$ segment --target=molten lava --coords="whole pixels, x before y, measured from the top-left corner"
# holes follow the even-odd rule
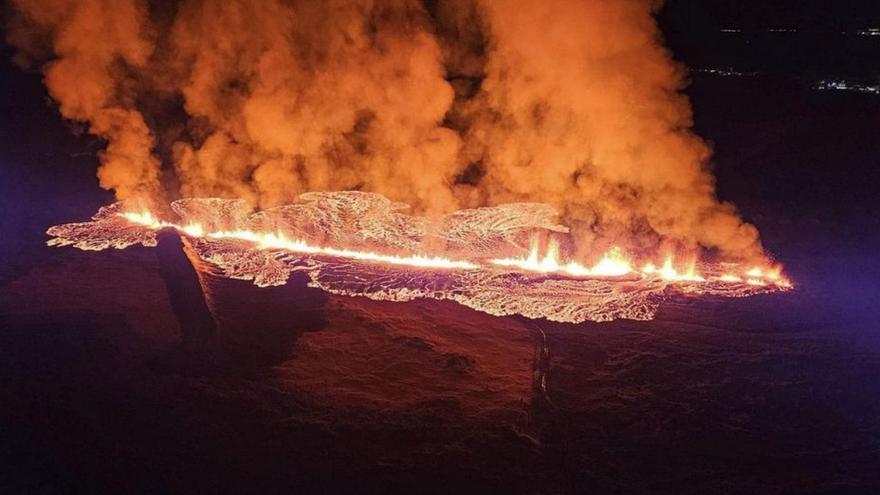
[[[212,199],[190,199],[173,202],[172,208],[181,218],[180,222],[163,221],[148,211],[130,211],[122,202],[101,209],[90,222],[50,227],[50,245],[71,245],[87,251],[134,245],[156,246],[156,233],[163,229],[175,229],[188,240],[200,258],[230,278],[252,280],[258,286],[283,285],[293,271],[305,272],[312,280],[311,285],[333,293],[399,301],[422,297],[452,300],[487,313],[499,315],[520,314],[528,317],[573,322],[588,320],[603,321],[617,318],[650,319],[669,291],[695,295],[718,295],[736,297],[787,290],[791,287],[778,266],[743,268],[734,264],[689,263],[679,264],[669,255],[659,267],[650,261],[639,264],[619,247],[612,247],[592,265],[564,259],[556,236],[567,229],[552,222],[555,213],[547,205],[519,204],[459,211],[438,220],[404,215],[398,206],[380,195],[355,192],[303,194],[304,203],[253,213],[243,201]],[[495,257],[495,253],[517,253],[521,256]],[[549,239],[542,253],[538,237]]]
[[[633,272],[631,263],[623,254],[619,247],[612,247],[593,267],[587,267],[575,261],[571,261],[564,263],[559,261],[559,245],[555,239],[550,241],[546,254],[542,258],[539,253],[537,240],[533,241],[530,253],[526,258],[503,258],[491,260],[495,265],[516,268],[529,271],[543,273],[554,273],[576,277],[586,277],[590,276],[603,277],[611,277],[627,275]]]
[[[320,255],[405,266],[439,269],[479,269],[480,265],[466,261],[458,261],[436,256],[410,255],[388,255],[372,252],[311,245],[302,240],[290,240],[281,232],[274,233],[256,232],[249,230],[222,231],[206,232],[200,223],[190,223],[184,226],[158,220],[149,211],[139,213],[124,212],[119,215],[133,223],[153,229],[173,228],[191,237],[224,240],[240,240],[254,243],[258,249],[277,249],[296,253]]]
[[[148,211],[136,212],[124,212],[117,214],[130,222],[156,230],[173,228],[190,237],[223,240],[240,240],[252,243],[259,249],[273,249],[305,254],[322,255],[364,261],[422,268],[472,270],[485,268],[477,262],[450,259],[445,257],[425,255],[392,255],[373,252],[312,245],[303,240],[289,239],[281,232],[272,233],[247,230],[219,231],[206,232],[201,224],[193,223],[182,225],[160,220]],[[639,273],[645,276],[657,276],[666,281],[681,282],[703,282],[707,279],[697,273],[694,263],[681,273],[674,266],[673,258],[669,255],[660,268],[649,262],[638,271],[633,268],[633,264],[624,254],[620,247],[615,246],[608,250],[591,268],[575,261],[561,262],[558,241],[552,239],[549,243],[546,254],[540,255],[537,239],[533,239],[528,257],[512,258],[498,258],[489,260],[491,264],[532,272],[578,277],[618,277]],[[771,282],[781,286],[788,286],[790,282],[780,277],[778,269],[766,270],[756,267],[745,272],[747,283],[754,285],[766,285]],[[732,274],[725,274],[717,277],[720,282],[741,283],[743,278]]]

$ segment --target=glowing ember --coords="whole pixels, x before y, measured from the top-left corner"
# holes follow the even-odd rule
[[[547,205],[520,204],[460,211],[435,220],[405,215],[398,206],[379,195],[355,192],[303,194],[304,203],[253,213],[242,200],[190,199],[173,202],[172,208],[182,219],[178,222],[165,221],[148,211],[128,211],[121,202],[101,209],[90,222],[50,227],[50,245],[70,245],[87,250],[126,247],[135,244],[155,247],[158,230],[175,229],[187,239],[197,256],[229,278],[252,280],[258,287],[284,284],[292,272],[304,272],[311,280],[311,285],[332,293],[398,301],[416,298],[450,299],[475,309],[497,315],[517,314],[566,322],[603,321],[619,318],[650,319],[670,291],[696,295],[718,295],[736,297],[786,290],[792,286],[781,274],[780,266],[740,268],[732,264],[680,263],[667,256],[659,267],[652,262],[639,265],[619,247],[612,247],[591,265],[563,258],[557,237],[567,230],[551,221],[555,214]],[[493,254],[517,252],[528,254],[499,258]],[[539,249],[539,238],[547,239],[545,251]],[[441,257],[437,252],[455,254]]]

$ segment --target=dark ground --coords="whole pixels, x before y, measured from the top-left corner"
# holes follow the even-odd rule
[[[103,254],[43,247],[46,226],[86,218],[112,198],[96,189],[94,153],[100,145],[87,136],[73,136],[45,100],[38,77],[13,70],[2,53],[0,147],[0,476],[2,493],[369,491],[404,493],[490,491],[541,493],[880,493],[880,286],[878,185],[880,181],[880,96],[813,91],[805,81],[841,68],[831,63],[737,79],[696,74],[691,89],[698,132],[714,143],[719,191],[759,227],[769,250],[777,254],[798,286],[793,293],[736,300],[673,300],[650,322],[568,325],[541,323],[551,355],[547,398],[533,387],[533,359],[539,333],[533,321],[485,316],[451,303],[421,302],[398,304],[330,296],[305,288],[300,280],[278,289],[255,289],[247,283],[210,279],[225,337],[253,349],[248,358],[211,345],[183,347],[154,251],[141,248]],[[675,52],[688,63],[705,64],[707,47],[717,46],[718,66],[732,65],[742,54],[728,38],[688,40],[686,22],[665,20]],[[248,341],[268,309],[276,326]],[[877,57],[865,60],[859,77],[870,77]]]

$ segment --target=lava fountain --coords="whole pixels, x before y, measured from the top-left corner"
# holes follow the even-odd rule
[[[122,202],[103,207],[89,222],[60,225],[49,229],[49,246],[72,246],[85,250],[121,249],[136,244],[156,246],[158,232],[172,228],[184,236],[198,258],[219,270],[226,277],[251,281],[261,287],[285,284],[292,272],[302,271],[310,278],[310,286],[332,293],[382,300],[407,301],[419,298],[450,300],[493,315],[520,315],[563,322],[606,321],[621,318],[651,320],[663,299],[673,294],[738,297],[789,290],[792,286],[778,266],[746,267],[730,263],[693,262],[681,265],[669,255],[658,265],[652,260],[633,260],[620,247],[613,247],[591,265],[563,258],[556,236],[566,233],[568,229],[553,222],[556,212],[546,204],[520,203],[458,211],[435,219],[404,214],[405,205],[394,203],[379,194],[359,192],[303,193],[302,202],[254,213],[245,201],[210,198],[194,198],[175,201],[170,207],[180,221],[164,221],[149,211],[133,210]],[[537,240],[550,239],[543,250]]]

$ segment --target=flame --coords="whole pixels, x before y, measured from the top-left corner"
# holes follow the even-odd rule
[[[654,277],[671,282],[690,282],[699,283],[708,281],[735,284],[747,284],[757,286],[767,286],[771,283],[784,288],[792,287],[791,283],[781,276],[781,266],[776,266],[769,268],[754,267],[740,275],[730,273],[708,278],[699,273],[694,262],[688,263],[684,269],[677,268],[673,256],[667,256],[660,267],[651,262],[647,262],[638,270],[634,268],[634,264],[618,246],[610,248],[594,266],[588,267],[574,261],[565,262],[560,261],[558,244],[553,239],[548,243],[547,252],[541,257],[537,241],[533,240],[528,257],[491,259],[491,263],[496,265],[516,268],[521,270],[542,273],[552,273],[577,277],[617,277],[637,273],[647,277]]]
[[[168,222],[162,221],[157,218],[148,211],[141,212],[126,212],[118,214],[133,223],[149,227],[153,229],[172,228],[178,228],[178,225]]]
[[[587,266],[575,261],[561,261],[559,243],[554,238],[548,242],[546,253],[541,256],[537,239],[533,239],[528,256],[516,258],[499,258],[487,260],[492,265],[514,268],[522,271],[578,277],[621,277],[638,273],[644,277],[654,277],[671,282],[717,282],[758,286],[774,285],[786,288],[792,287],[792,283],[781,275],[781,266],[754,267],[740,274],[728,273],[708,279],[698,272],[694,262],[689,263],[683,271],[679,271],[672,256],[667,256],[660,268],[651,262],[645,263],[641,269],[634,268],[634,264],[619,246],[613,246],[592,266]],[[484,268],[478,261],[456,260],[438,256],[385,254],[369,251],[362,251],[310,244],[303,240],[287,238],[282,232],[271,233],[246,230],[207,231],[203,225],[194,222],[181,225],[159,219],[149,211],[118,213],[131,223],[157,230],[171,227],[191,237],[220,240],[238,240],[253,243],[260,249],[273,249],[299,253],[320,255],[394,265],[436,269],[474,270]]]
[[[192,237],[201,237],[205,235],[203,227],[199,224],[194,223],[190,223],[182,227],[182,231],[188,235]]]
[[[580,277],[586,276],[617,277],[636,273],[632,263],[618,246],[611,247],[596,264],[591,267],[587,267],[576,262],[563,263],[559,261],[559,250],[556,241],[550,240],[547,251],[543,258],[539,255],[537,242],[533,241],[529,256],[525,258],[504,258],[491,260],[494,264],[503,266],[514,267],[529,271],[544,273],[556,273]],[[653,263],[646,263],[641,270],[642,275],[655,276],[670,281],[682,281],[699,282],[707,280],[697,273],[693,264],[684,272],[679,272],[674,268],[672,257],[667,257],[665,262],[659,270]]]
[[[592,267],[587,267],[575,261],[570,261],[564,264],[559,261],[559,245],[554,239],[549,242],[546,254],[541,259],[536,239],[533,243],[529,256],[524,258],[500,258],[490,260],[495,265],[518,268],[523,270],[544,273],[554,273],[568,275],[576,277],[594,276],[613,277],[626,275],[633,272],[632,266],[619,247],[613,247]]]
[[[614,246],[592,267],[591,271],[593,275],[610,276],[621,276],[633,272],[632,264],[624,255],[620,247]]]
[[[697,273],[694,264],[691,263],[686,272],[678,272],[674,266],[673,259],[671,256],[667,256],[661,268],[653,270],[651,273],[656,273],[662,279],[670,281],[679,281],[702,282],[707,280],[704,277]]]
[[[222,231],[206,232],[202,225],[195,223],[191,223],[184,226],[160,220],[148,212],[130,213],[119,214],[130,222],[154,229],[174,228],[192,237],[214,239],[231,239],[252,242],[262,249],[278,249],[299,253],[323,255],[398,265],[437,269],[457,269],[468,270],[480,268],[478,264],[467,261],[452,260],[443,257],[416,255],[402,256],[311,245],[301,240],[289,239],[281,233],[263,233],[246,230]]]
[[[788,288],[792,287],[791,282],[781,274],[782,270],[781,266],[776,265],[768,268],[753,267],[744,274],[747,276],[746,282],[751,285],[762,286],[772,283],[778,286]]]

